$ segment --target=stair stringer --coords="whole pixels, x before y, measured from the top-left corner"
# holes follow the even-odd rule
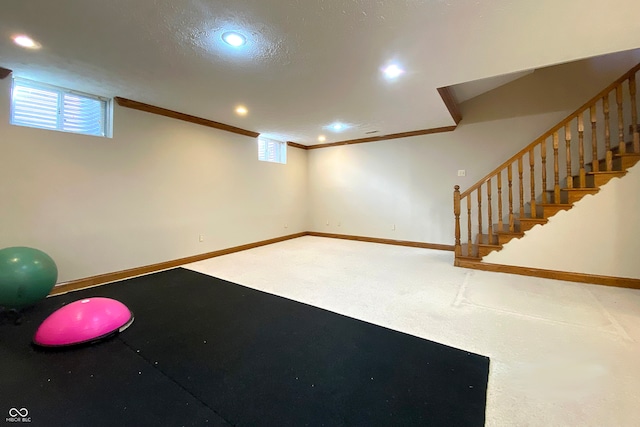
[[[494,251],[483,258],[482,263],[507,265],[586,274],[640,279],[640,223],[638,219],[640,211],[640,163],[629,169],[627,175],[621,178],[615,178],[601,187],[599,193],[587,196],[575,203],[572,209],[561,211],[549,218],[548,224],[535,226],[522,237],[507,242],[500,251]]]

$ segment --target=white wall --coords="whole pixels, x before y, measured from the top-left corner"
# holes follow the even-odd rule
[[[0,80],[0,247],[24,245],[42,249],[53,257],[58,265],[60,282],[161,262],[295,233],[307,230],[307,151],[288,148],[288,164],[282,165],[257,161],[256,139],[115,106],[114,139],[98,138],[8,125],[11,78]],[[198,243],[199,234],[204,234],[204,242]]]
[[[622,179],[614,179],[601,188],[600,192],[595,195],[585,197],[574,205],[571,210],[560,212],[549,219],[545,226],[537,226],[525,233],[523,238],[513,240],[506,244],[501,251],[490,254],[482,260],[491,263],[619,277],[640,278],[640,264],[637,257],[640,252],[640,222],[637,217],[640,210],[640,165],[635,165]]]
[[[462,190],[470,186],[544,131],[552,123],[561,120],[570,111],[560,111],[474,123],[462,122],[455,132],[371,143],[310,150],[309,157],[310,222],[312,231],[443,244],[454,244],[453,193],[454,185],[459,184]],[[466,177],[457,177],[458,169],[466,170]]]
[[[615,54],[541,70],[461,104],[463,120],[454,132],[370,143],[311,150],[309,156],[310,223],[312,231],[445,244],[454,244],[453,188],[457,183],[463,191],[565,117],[637,63],[640,58],[638,51]],[[466,169],[466,177],[457,177],[458,169]]]
[[[456,183],[464,190],[562,118],[637,62],[637,55],[620,54],[539,71],[462,104],[464,119],[456,132],[364,144],[312,150],[289,149],[287,166],[258,162],[255,139],[115,106],[114,139],[96,138],[8,125],[10,79],[0,80],[0,247],[20,245],[33,246],[50,253],[60,268],[59,282],[132,268],[309,230],[316,231],[446,244],[453,244],[452,190]],[[467,177],[456,177],[457,169],[466,169]],[[198,234],[205,235],[205,242],[198,243]]]

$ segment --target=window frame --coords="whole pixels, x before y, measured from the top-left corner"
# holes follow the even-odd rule
[[[113,129],[113,103],[112,99],[79,91],[28,79],[20,77],[13,77],[12,80],[10,102],[10,125],[76,134],[81,135],[111,138]],[[16,109],[15,89],[22,88],[46,91],[56,94],[58,98],[58,109],[55,119],[56,126],[38,126],[27,121],[20,121],[15,117]],[[77,97],[83,100],[98,101],[101,105],[100,132],[98,133],[77,131],[66,128],[64,123],[65,115],[65,96],[70,96]]]
[[[287,164],[287,143],[283,141],[279,141],[271,138],[259,136],[258,139],[258,160],[271,163],[283,164]],[[274,148],[275,146],[274,150],[269,150],[270,142]],[[263,151],[262,146],[263,143],[266,144],[266,148]]]

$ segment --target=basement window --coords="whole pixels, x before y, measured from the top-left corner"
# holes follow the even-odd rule
[[[106,137],[110,136],[110,100],[100,97],[50,85],[14,77],[11,96],[11,112],[10,121],[13,125]]]
[[[283,142],[261,137],[259,137],[258,142],[258,159],[262,161],[286,164],[286,154],[287,144]]]

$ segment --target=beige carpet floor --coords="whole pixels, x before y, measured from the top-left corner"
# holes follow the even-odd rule
[[[406,333],[491,357],[487,404],[487,426],[640,426],[640,291],[471,270],[453,267],[453,254],[448,252],[307,236],[296,239],[186,265],[190,269]]]

